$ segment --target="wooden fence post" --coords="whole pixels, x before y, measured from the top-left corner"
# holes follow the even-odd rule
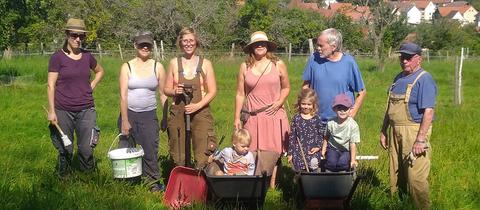
[[[233,58],[234,57],[234,53],[235,43],[232,43],[231,48],[230,54],[230,58]]]
[[[97,46],[99,53],[100,58],[102,58],[102,49],[100,44],[98,42]]]
[[[120,55],[122,62],[124,60],[121,46],[120,45],[119,43],[118,46]]]
[[[292,43],[289,43],[288,52],[288,61],[290,62],[291,61],[292,49]]]
[[[44,45],[42,41],[40,44],[41,52],[41,54],[44,55],[45,54],[44,49]]]
[[[154,52],[154,59],[157,60],[159,59],[159,54],[157,44],[155,40],[152,42],[154,42],[154,46],[153,44],[154,50],[153,48]]]
[[[464,54],[464,48],[461,49],[461,55],[459,60],[458,56],[456,57],[455,74],[455,90],[454,99],[455,105],[461,105],[462,103],[462,73]]]
[[[160,43],[160,55],[162,60],[164,60],[165,59],[164,54],[164,47],[163,40],[161,40]]]
[[[312,39],[308,39],[309,48],[310,54],[313,54],[314,52],[313,44],[313,40]]]

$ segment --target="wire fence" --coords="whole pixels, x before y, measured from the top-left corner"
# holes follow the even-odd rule
[[[61,47],[58,43],[53,43],[45,44],[42,43],[38,44],[32,44],[16,46],[5,50],[0,55],[0,59],[15,57],[34,56],[48,56],[52,54]],[[123,60],[128,59],[135,56],[136,50],[133,46],[127,47],[122,47],[120,44],[113,48],[111,44],[107,48],[103,49],[100,44],[96,44],[93,48],[84,48],[96,56],[101,57],[105,56],[121,58]],[[232,43],[232,48],[228,49],[224,48],[208,49],[200,49],[202,55],[212,58],[223,57],[245,57],[241,47],[236,47]],[[155,59],[160,60],[168,59],[174,57],[180,53],[175,46],[165,45],[161,42],[160,46],[155,45],[153,51]],[[436,51],[424,50],[423,56],[425,60],[429,61],[431,59],[435,60],[438,59],[454,59],[458,56],[460,56],[460,51],[453,49],[451,50],[446,50]],[[312,49],[297,49],[293,53],[291,49],[283,48],[279,48],[275,54],[282,57],[290,59],[290,57],[305,57],[310,55]],[[367,58],[374,58],[373,53],[367,53],[356,51],[347,51],[346,52],[356,57]],[[464,58],[469,59],[480,60],[480,55],[470,54],[468,48],[465,48]],[[394,52],[390,52],[388,58],[395,58],[399,55]]]

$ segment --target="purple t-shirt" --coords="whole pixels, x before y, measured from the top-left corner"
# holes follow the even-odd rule
[[[94,106],[94,103],[92,93],[92,89],[90,85],[90,71],[96,67],[97,63],[96,59],[88,52],[82,50],[82,55],[79,60],[75,60],[64,54],[62,50],[59,50],[50,57],[48,72],[58,72],[58,78],[56,82],[54,98],[55,108],[67,111],[80,111]]]

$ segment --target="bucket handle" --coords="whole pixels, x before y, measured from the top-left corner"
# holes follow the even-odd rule
[[[112,144],[111,144],[107,153],[107,157],[108,155],[108,154],[111,150],[116,141],[119,142],[119,137],[123,135],[121,133],[117,135],[112,142]],[[140,145],[137,146],[141,147],[139,148],[143,150],[143,147]]]
[[[107,153],[107,157],[108,155],[108,154],[111,150],[116,140],[117,140],[118,143],[119,139],[119,138],[122,134],[121,133],[117,135],[112,142],[112,144],[111,144]]]

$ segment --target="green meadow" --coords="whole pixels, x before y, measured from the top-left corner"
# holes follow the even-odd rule
[[[47,126],[46,115],[42,107],[47,105],[46,88],[48,57],[23,57],[0,61],[0,209],[167,209],[162,203],[162,193],[152,194],[144,184],[134,185],[113,179],[111,163],[107,155],[108,150],[117,133],[116,122],[119,113],[118,72],[122,61],[116,58],[97,58],[106,71],[106,75],[94,93],[99,125],[101,129],[101,141],[95,150],[96,162],[99,168],[94,173],[86,174],[76,171],[64,180],[59,180],[55,175],[56,152],[51,143]],[[432,204],[432,209],[480,209],[480,147],[479,125],[480,121],[479,96],[480,60],[466,60],[463,69],[463,104],[458,106],[454,104],[454,71],[455,61],[446,59],[433,59],[429,62],[424,61],[423,67],[432,74],[437,83],[439,92],[437,100],[436,115],[431,143],[433,154],[432,166],[429,178]],[[409,199],[389,195],[388,168],[388,155],[379,145],[379,132],[386,104],[386,91],[395,75],[399,72],[400,68],[396,60],[388,61],[385,72],[376,72],[373,60],[365,58],[357,58],[367,89],[367,97],[356,119],[360,126],[362,140],[358,147],[360,155],[379,155],[379,160],[360,161],[359,174],[364,175],[351,201],[351,209],[414,209]],[[218,137],[226,135],[227,139],[220,147],[230,146],[229,138],[233,129],[233,109],[237,71],[242,58],[230,59],[216,57],[212,59],[217,77],[218,95],[211,104],[215,120],[215,126]],[[284,160],[277,181],[279,187],[268,192],[264,209],[295,209],[294,185],[291,171]],[[294,57],[291,62],[287,62],[291,85],[288,107],[293,108],[301,83],[301,77],[307,57]],[[161,133],[160,160],[163,176],[166,177],[168,170],[167,137],[166,133]],[[209,209],[213,207],[198,205],[193,209]]]

